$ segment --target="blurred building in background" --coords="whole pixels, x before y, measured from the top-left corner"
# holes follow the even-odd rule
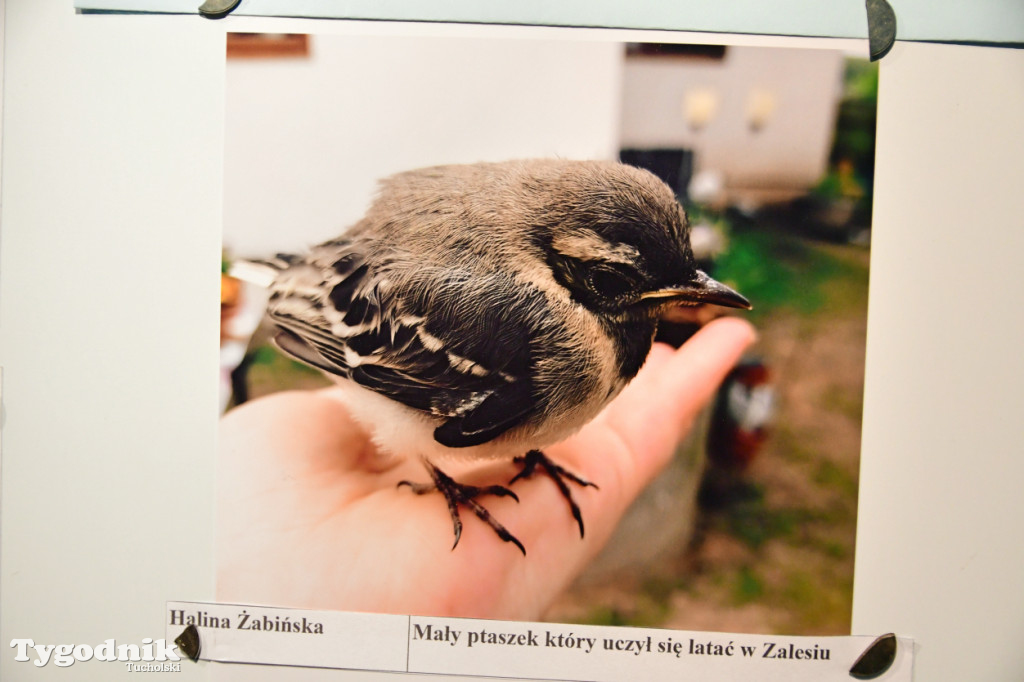
[[[228,56],[226,93],[225,244],[233,255],[252,256],[301,247],[333,237],[361,216],[372,196],[377,180],[394,172],[429,165],[544,156],[614,159],[624,150],[669,152],[683,158],[678,193],[685,197],[692,182],[701,201],[746,206],[796,197],[812,188],[825,174],[843,80],[844,55],[837,51],[728,46],[644,46],[602,41],[559,41],[327,35],[310,37],[305,50],[273,52],[238,48]]]

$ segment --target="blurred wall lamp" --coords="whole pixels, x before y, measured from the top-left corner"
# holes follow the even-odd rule
[[[771,90],[757,88],[751,91],[748,96],[746,107],[746,117],[750,130],[755,133],[759,132],[765,127],[777,108],[777,97]]]
[[[717,115],[720,99],[718,93],[710,88],[694,88],[685,93],[683,103],[683,116],[692,131],[696,133],[703,129]]]

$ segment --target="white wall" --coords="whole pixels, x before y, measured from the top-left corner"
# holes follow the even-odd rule
[[[841,92],[844,63],[841,51],[735,46],[729,46],[723,60],[638,57],[627,59],[624,73],[622,129],[623,146],[640,148],[679,147],[695,149],[697,169],[709,169],[723,172],[727,185],[733,192],[744,189],[801,191],[818,181],[824,172],[832,139],[837,105]],[[720,95],[717,115],[700,131],[692,131],[683,117],[683,100],[692,89],[709,89]],[[776,108],[765,126],[758,132],[751,131],[746,114],[748,98],[755,88],[775,93]]]
[[[337,235],[363,214],[378,179],[401,170],[436,164],[554,155],[570,158],[616,158],[623,45],[613,42],[333,35],[312,36],[310,59],[229,60],[226,75],[225,242],[235,255],[254,256],[307,246]]]

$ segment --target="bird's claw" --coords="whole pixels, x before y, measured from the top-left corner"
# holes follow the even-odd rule
[[[530,450],[526,455],[514,458],[513,462],[523,465],[521,471],[508,482],[510,486],[518,480],[528,478],[535,474],[538,466],[552,479],[569,505],[573,517],[577,522],[582,539],[584,535],[584,525],[580,508],[574,499],[566,482],[568,480],[582,487],[593,487],[598,490],[597,485],[572,473],[554,462],[539,450]]]
[[[472,510],[476,516],[489,525],[501,540],[515,544],[525,556],[527,551],[519,540],[491,515],[489,511],[477,502],[475,498],[489,494],[501,497],[510,497],[518,502],[519,498],[514,492],[504,486],[497,485],[482,487],[460,484],[427,460],[423,461],[433,480],[433,484],[416,483],[404,480],[399,482],[398,486],[406,485],[419,495],[434,491],[440,492],[445,498],[453,524],[455,537],[452,550],[457,546],[461,537],[462,524],[457,505],[462,504]]]

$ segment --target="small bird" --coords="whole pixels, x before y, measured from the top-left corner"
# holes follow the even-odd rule
[[[314,247],[304,256],[279,256],[273,263],[279,270],[270,288],[268,314],[278,328],[274,342],[286,353],[337,378],[354,418],[366,427],[385,456],[421,456],[433,484],[401,482],[420,494],[437,489],[447,499],[457,545],[462,531],[458,505],[466,506],[525,554],[525,547],[475,499],[485,494],[517,496],[505,486],[475,487],[456,483],[434,463],[448,458],[515,458],[524,468],[508,485],[541,469],[557,483],[583,535],[583,519],[565,481],[593,486],[549,460],[540,449],[566,438],[596,416],[638,372],[650,350],[661,314],[673,306],[705,304],[750,309],[746,298],[697,269],[691,249],[687,217],[668,186],[647,171],[612,162],[541,159],[433,167],[401,173],[386,179],[364,217],[341,236]]]

